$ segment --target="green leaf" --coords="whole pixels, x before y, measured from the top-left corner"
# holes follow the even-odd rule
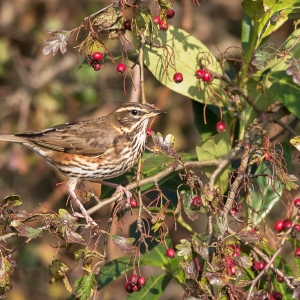
[[[126,298],[132,300],[136,299],[139,300],[141,299],[146,300],[156,300],[160,299],[163,293],[167,286],[170,282],[172,278],[173,277],[169,274],[161,274],[157,275],[153,275],[147,278],[147,281],[145,286],[139,291],[131,294]]]
[[[3,199],[1,204],[2,208],[4,206],[20,206],[22,203],[21,197],[18,195],[10,195],[12,196],[8,196]]]
[[[13,220],[10,225],[11,226],[15,228],[18,232],[19,237],[20,236],[23,236],[29,238],[36,238],[41,237],[43,232],[43,228],[33,228],[23,223],[18,220]]]
[[[272,33],[282,26],[289,18],[289,15],[294,12],[299,8],[300,4],[300,0],[286,0],[282,1],[276,1],[273,6],[270,1],[265,7],[265,12],[258,25],[258,32],[259,34],[256,47],[257,48],[262,41]]]
[[[219,133],[212,137],[210,137],[205,140],[198,143],[196,147],[196,151],[199,161],[204,161],[219,158],[225,155],[229,152],[231,148],[230,135],[229,130],[225,131],[226,132]],[[228,173],[231,169],[230,164],[217,176],[217,180],[215,182],[215,187],[220,187],[223,194],[227,190],[228,186]],[[216,167],[205,167],[204,169],[207,176],[210,177]]]
[[[78,288],[76,290],[75,292],[76,296],[81,300],[86,300],[90,299],[90,297],[95,289],[96,289],[96,282],[95,275],[92,273],[87,274],[89,275],[85,275],[79,279],[74,283],[74,286]]]
[[[245,0],[243,1],[242,2],[242,6],[244,11],[252,20],[257,21],[262,18],[265,13],[264,10],[263,0],[259,0],[255,1],[251,0]]]
[[[252,219],[254,224],[257,225],[266,217],[273,207],[279,200],[283,192],[284,186],[283,184],[278,185],[278,182],[276,185],[276,193],[274,190],[274,186],[270,185],[270,180],[268,177],[258,176],[255,186],[260,186],[260,191],[255,187],[251,192],[251,199],[253,210],[258,213],[254,214]],[[262,162],[254,174],[259,174],[264,173],[267,167],[265,162]]]
[[[156,266],[161,268],[162,270],[171,272],[173,270],[179,265],[180,258],[176,256],[172,259],[168,258],[165,253],[166,253],[166,247],[160,244],[159,244],[153,248],[149,252],[144,254],[141,256],[140,265],[149,266]],[[132,264],[128,263],[132,260],[132,256],[124,256],[124,257],[113,260],[105,264],[101,269],[98,275],[97,280],[100,287],[102,288],[126,272],[132,269]]]
[[[165,32],[160,31],[159,38],[153,41],[163,46],[168,45],[171,47],[163,48],[145,47],[144,52],[144,62],[147,67],[160,82],[172,90],[178,93],[191,98],[194,100],[207,104],[212,103],[211,99],[215,97],[211,89],[215,90],[218,94],[223,95],[221,88],[221,81],[216,78],[208,85],[201,80],[199,88],[197,87],[198,81],[194,75],[197,68],[197,59],[202,61],[203,64],[210,70],[219,74],[222,74],[222,70],[218,62],[205,45],[193,36],[181,29],[169,25],[169,29]],[[171,56],[175,54],[176,68],[176,72],[181,72],[184,77],[183,81],[179,84],[175,83],[172,79],[175,69],[170,66],[170,61],[168,65],[168,75],[166,71],[167,59],[172,61]],[[221,99],[218,98],[217,100],[222,107]],[[168,52],[168,58],[166,58],[166,53]]]

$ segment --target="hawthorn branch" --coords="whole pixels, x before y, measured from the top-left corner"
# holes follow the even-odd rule
[[[147,101],[146,100],[144,84],[144,54],[145,38],[143,34],[141,34],[140,37],[140,43],[138,60],[139,64],[140,74],[140,82],[141,92],[142,102],[144,105]]]
[[[146,184],[158,182],[160,180],[173,172],[179,171],[183,169],[184,169],[185,165],[193,165],[199,167],[211,166],[215,166],[219,164],[219,163],[222,158],[218,159],[216,159],[205,161],[192,161],[186,162],[183,164],[181,164],[174,168],[174,167],[173,163],[169,164],[164,170],[150,177],[143,179],[138,182],[133,182],[127,185],[125,188],[130,191],[140,186],[146,185]],[[87,213],[90,215],[94,213],[103,207],[115,202],[116,201],[120,199],[121,194],[119,193],[115,193],[112,197],[105,199],[88,210]]]

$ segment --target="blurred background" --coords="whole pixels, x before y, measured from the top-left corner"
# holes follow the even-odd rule
[[[139,99],[139,92],[133,90],[130,76],[125,77],[126,95],[124,91],[124,77],[116,72],[116,64],[109,63],[98,72],[83,62],[83,57],[79,57],[75,48],[79,43],[73,38],[72,45],[68,45],[66,54],[42,56],[43,40],[50,37],[47,32],[51,29],[62,29],[69,30],[79,26],[85,17],[111,3],[110,1],[56,0],[1,0],[0,8],[0,133],[12,133],[39,130],[61,123],[97,117],[107,114],[124,102]],[[46,164],[44,159],[22,146],[0,142],[0,199],[13,194],[20,195],[24,203],[21,208],[29,212],[55,210],[65,207],[67,196],[66,185],[56,185],[67,179]],[[239,47],[240,43],[242,12],[240,0],[223,1],[219,0],[200,1],[200,6],[194,5],[192,0],[176,1],[174,4],[175,16],[169,23],[184,29],[201,40],[216,55],[230,47]],[[6,299],[66,299],[69,294],[64,288],[62,283],[49,284],[50,274],[48,267],[57,252],[57,240],[45,234],[43,238],[32,241],[13,254],[17,266],[12,276],[13,290]],[[160,84],[147,70],[145,84],[147,101],[168,112],[165,116],[157,118],[153,126],[154,131],[160,131],[163,135],[170,133],[175,136],[177,150],[194,153],[195,146],[200,137],[194,124],[191,100],[173,92]],[[114,282],[115,287],[108,287],[101,293],[101,299],[125,299],[126,294],[123,288],[124,281]],[[279,44],[284,41],[293,28],[291,23],[287,23],[273,38]],[[72,269],[71,257],[66,250],[61,249],[56,257],[61,259]],[[180,290],[168,288],[164,299],[179,299]],[[118,40],[108,41],[107,46],[111,52],[121,52],[121,47]],[[108,208],[94,215],[94,219],[101,219],[105,225],[110,209]],[[19,246],[20,238],[10,238],[3,247],[12,248]],[[111,246],[108,258],[114,258],[121,254]],[[69,277],[72,284],[82,273],[79,269]],[[138,67],[131,72],[135,83],[138,88]],[[121,287],[119,296],[115,297],[117,286]],[[145,277],[151,275],[152,270],[145,270]],[[87,185],[88,188],[99,189],[96,185]],[[132,38],[128,32],[126,36],[132,43]],[[133,49],[129,44],[128,49]],[[177,239],[181,236],[179,232]]]

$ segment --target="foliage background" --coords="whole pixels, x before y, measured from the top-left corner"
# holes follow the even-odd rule
[[[126,96],[123,89],[123,76],[116,73],[114,64],[108,64],[99,72],[95,72],[87,65],[82,65],[83,59],[77,56],[76,49],[68,48],[66,55],[42,56],[43,41],[48,37],[47,30],[52,29],[70,29],[79,25],[86,16],[111,3],[110,1],[86,1],[76,0],[71,2],[64,0],[2,0],[0,6],[0,132],[18,132],[43,129],[59,123],[96,117],[107,114],[122,103],[136,99],[138,92],[133,91],[131,82],[128,75],[126,81]],[[12,194],[20,194],[24,202],[23,209],[28,211],[57,209],[64,206],[67,196],[66,185],[55,185],[66,179],[50,167],[43,159],[23,147],[0,142],[0,199]],[[215,55],[229,47],[239,47],[240,43],[242,12],[240,0],[223,1],[219,0],[208,0],[200,3],[200,7],[193,5],[192,0],[175,1],[174,8],[176,15],[170,24],[182,28],[201,40]],[[57,243],[48,236],[33,241],[14,254],[18,267],[14,271],[12,284],[15,288],[6,299],[65,299],[68,295],[62,284],[58,283],[49,285],[50,273],[48,267],[56,252]],[[194,124],[191,100],[173,92],[159,83],[150,73],[146,72],[145,88],[148,102],[153,103],[168,114],[156,120],[153,129],[164,134],[170,133],[175,136],[177,151],[195,152],[195,146],[200,137]],[[101,299],[114,299],[118,288],[118,300],[126,297],[123,287],[124,280],[115,282],[104,290]],[[271,39],[278,47],[293,30],[292,22],[287,22]],[[177,284],[175,290],[171,285],[164,295],[164,299],[179,299],[180,291]],[[94,215],[94,219],[101,219],[105,226],[110,209],[106,208]],[[108,258],[112,259],[122,254],[115,247],[109,246]],[[120,51],[120,44],[116,41],[109,41],[107,46],[113,51]],[[57,256],[65,262],[71,262],[67,252],[62,250]],[[178,242],[185,232],[181,229],[171,236]],[[200,233],[205,225],[200,220],[192,224]],[[158,271],[149,268],[142,270],[145,278]],[[17,247],[17,240],[13,238],[6,242],[9,248]],[[87,184],[87,188],[100,192],[98,185]],[[134,71],[135,86],[139,88],[138,81],[139,74]],[[278,218],[280,203],[271,216]],[[80,274],[75,272],[71,275],[78,278]],[[113,229],[111,233],[118,233],[117,229]],[[125,222],[130,224],[130,216]],[[236,51],[235,56],[241,55]]]

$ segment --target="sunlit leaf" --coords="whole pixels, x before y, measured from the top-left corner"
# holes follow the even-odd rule
[[[74,292],[77,297],[79,297],[80,300],[88,300],[94,291],[95,291],[97,282],[96,281],[95,275],[92,273],[87,274],[89,275],[85,275],[79,279],[74,283],[74,286],[77,287],[76,291]]]
[[[292,75],[294,83],[300,85],[300,60],[298,59],[293,59],[291,58],[287,60],[287,64],[291,64],[290,65],[286,70],[286,72],[288,75]]]
[[[212,99],[216,97],[212,90],[215,90],[218,94],[223,95],[221,91],[221,81],[216,78],[208,85],[203,82],[199,82],[201,86],[197,87],[198,81],[194,75],[197,68],[197,59],[203,61],[208,69],[219,74],[222,74],[222,70],[219,64],[208,48],[192,35],[181,29],[169,25],[169,29],[166,31],[160,31],[158,39],[154,39],[155,43],[163,46],[168,45],[171,47],[165,48],[158,48],[147,46],[144,50],[144,62],[147,67],[160,82],[176,92],[200,102],[205,103],[212,103]],[[168,58],[170,61],[172,55],[175,55],[176,65],[176,72],[181,72],[184,77],[183,81],[179,85],[172,80],[175,70],[168,64],[168,70],[166,70]],[[222,107],[223,104],[223,99],[217,98],[217,100]]]
[[[36,238],[41,237],[43,232],[43,228],[33,228],[17,220],[13,220],[10,225],[11,226],[15,228],[20,236],[24,236],[28,238]]]
[[[18,195],[13,195],[5,197],[2,201],[1,206],[20,206],[22,203],[21,197]]]
[[[120,236],[115,235],[111,235],[112,241],[122,252],[127,253],[135,252],[137,247],[132,244],[136,241],[134,240],[136,239],[128,237],[130,238],[128,238]]]

